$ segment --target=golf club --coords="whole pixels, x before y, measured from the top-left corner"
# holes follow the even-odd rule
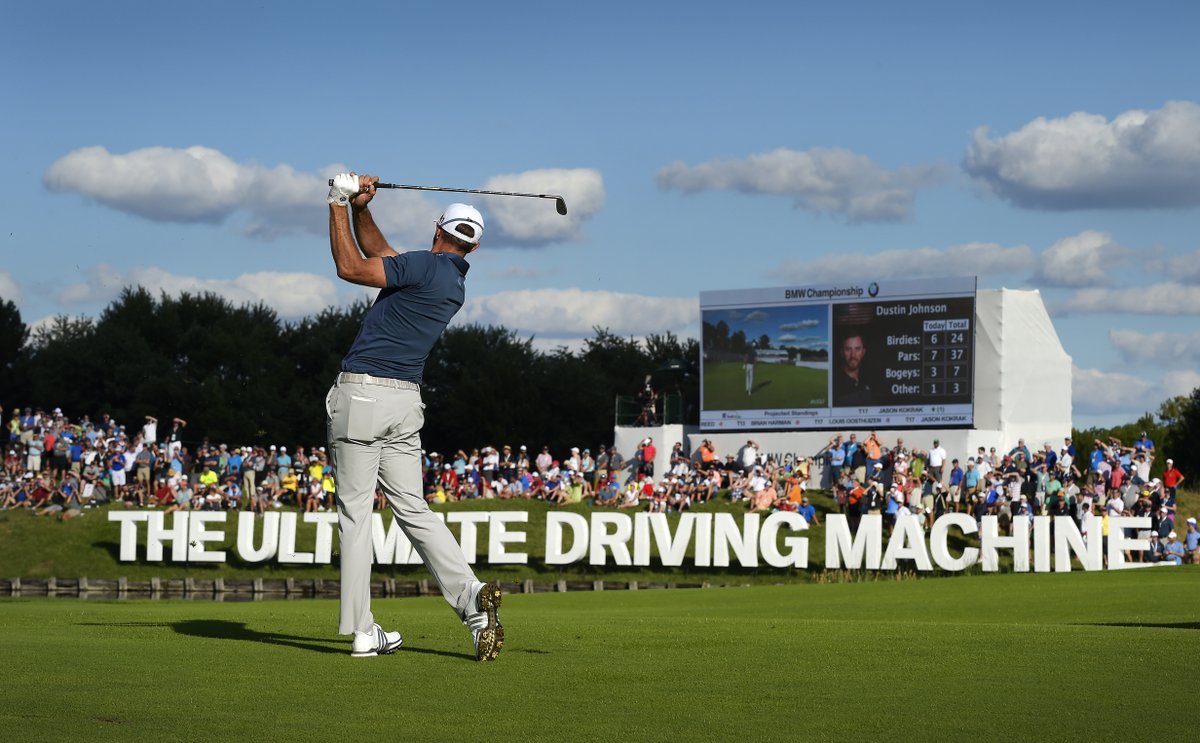
[[[567,209],[564,198],[560,195],[505,192],[456,188],[409,185],[379,182],[374,185],[378,189],[399,189],[466,193],[488,195],[509,196],[552,199],[556,200],[556,210],[561,215],[567,215]],[[328,185],[333,186],[333,179],[330,179]]]

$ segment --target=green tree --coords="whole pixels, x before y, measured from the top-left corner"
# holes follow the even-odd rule
[[[12,300],[0,299],[0,404],[12,400],[12,405],[21,404],[26,385],[26,344],[29,337],[28,327],[24,324],[18,307]]]
[[[1200,450],[1195,442],[1200,441],[1200,386],[1189,395],[1177,397],[1167,402],[1172,416],[1169,422],[1164,441],[1160,446],[1160,460],[1170,457],[1189,480],[1184,484],[1194,488],[1200,477]]]

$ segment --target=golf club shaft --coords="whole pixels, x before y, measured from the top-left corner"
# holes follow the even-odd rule
[[[374,187],[378,188],[447,192],[465,193],[487,195],[507,196],[554,199],[559,213],[565,215],[566,211],[565,201],[561,195],[547,194],[538,194],[494,191],[444,187],[435,187],[377,182]],[[329,185],[333,186],[333,180],[329,179]]]

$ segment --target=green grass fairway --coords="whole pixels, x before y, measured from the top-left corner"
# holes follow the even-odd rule
[[[1062,575],[1009,575],[825,585],[506,596],[502,614],[509,640],[497,663],[475,664],[467,633],[440,599],[377,600],[376,618],[406,634],[406,647],[393,656],[352,660],[345,640],[334,635],[337,603],[326,600],[244,603],[134,601],[97,603],[66,599],[0,601],[0,651],[11,687],[0,717],[7,739],[23,741],[306,740],[843,740],[1181,740],[1195,727],[1195,663],[1200,654],[1200,570],[1189,567]]]
[[[826,407],[828,403],[828,370],[794,366],[786,364],[760,363],[755,365],[752,395],[745,395],[745,369],[741,363],[727,362],[709,362],[704,365],[704,399],[703,406],[705,410],[740,410]]]

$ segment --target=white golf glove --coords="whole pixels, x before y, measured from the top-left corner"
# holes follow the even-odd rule
[[[344,206],[348,205],[350,200],[359,193],[359,179],[357,175],[353,173],[343,173],[335,176],[327,198],[329,203]]]

